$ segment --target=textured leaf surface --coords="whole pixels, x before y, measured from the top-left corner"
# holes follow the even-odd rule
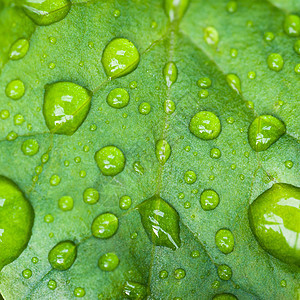
[[[215,294],[223,292],[232,293],[240,299],[297,299],[299,295],[299,270],[283,263],[268,254],[259,246],[250,230],[247,213],[249,204],[276,181],[299,186],[299,104],[300,92],[299,75],[293,71],[300,58],[292,48],[297,38],[288,37],[284,32],[282,24],[286,13],[300,13],[299,1],[294,0],[240,1],[236,12],[231,14],[226,11],[227,0],[192,1],[178,28],[172,28],[164,11],[162,1],[108,1],[74,2],[68,15],[61,21],[48,26],[36,26],[23,12],[21,8],[8,1],[0,2],[0,93],[1,109],[8,109],[11,117],[0,121],[0,173],[15,181],[30,201],[35,211],[35,218],[32,236],[28,246],[19,258],[5,267],[0,274],[0,290],[5,299],[73,299],[75,287],[84,287],[87,299],[122,299],[122,286],[126,280],[138,282],[148,287],[150,299],[211,299]],[[58,81],[71,81],[94,92],[89,113],[80,128],[71,136],[49,134],[42,112],[45,85]],[[152,245],[143,228],[136,205],[158,193],[176,209],[180,217],[181,247],[177,250]],[[101,63],[103,49],[114,37],[124,37],[133,42],[140,54],[140,63],[135,71],[121,78],[108,81]],[[272,114],[286,123],[287,133],[266,151],[255,153],[248,143],[247,130],[250,123],[260,114]],[[191,117],[200,110],[212,111],[221,119],[222,131],[217,139],[208,141],[201,140],[191,134],[188,127]],[[106,145],[116,145],[126,156],[126,168],[114,178],[102,175],[94,159],[95,152]],[[65,271],[53,270],[48,261],[48,254],[54,245],[63,240],[73,240],[78,246],[77,257],[72,267]],[[91,225],[94,218],[104,212],[114,213],[119,219],[119,229],[113,237],[103,240],[94,238],[91,233]],[[232,253],[225,255],[215,246],[215,233],[222,228],[231,229],[235,239],[235,247]],[[109,106],[106,101],[107,94],[114,88],[124,88],[130,93],[130,102],[125,108],[117,110]],[[19,61],[7,60],[10,45],[19,38],[28,38],[30,42],[29,52]],[[214,189],[220,196],[220,205],[214,211],[204,211],[199,204],[200,194],[205,189]],[[21,79],[25,85],[25,95],[17,102],[5,96],[5,86],[13,79]],[[104,272],[97,265],[99,257],[108,252],[116,252],[121,262],[114,272]],[[159,139],[166,139],[171,147],[171,156],[162,167],[155,156],[155,145]],[[163,68],[168,61],[174,61],[178,69],[178,79],[169,89],[163,77]],[[280,72],[271,71],[266,62],[268,55],[273,52],[282,54],[285,64]],[[37,140],[40,147],[38,154],[25,157],[20,146],[30,136]],[[204,29],[211,25],[220,33],[217,47],[208,46],[203,39]],[[199,99],[197,79],[208,76],[212,81],[208,98]],[[82,201],[85,188],[96,188],[100,193],[100,201],[93,206]],[[226,82],[225,74],[237,74],[241,81],[241,95],[237,94]],[[216,267],[221,264],[230,265],[233,274],[231,280],[223,281],[218,278]],[[63,196],[71,196],[74,200],[74,208],[70,211],[61,211],[57,201]],[[37,182],[32,180],[43,153],[50,153]],[[129,195],[132,199],[132,207],[125,212],[119,208],[119,197]],[[176,111],[168,116],[163,109],[163,102],[169,98],[176,103]],[[191,185],[184,182],[184,173],[191,169],[197,174],[197,181]],[[143,101],[151,104],[151,112],[147,115],[139,114],[138,107]],[[186,277],[180,280],[174,278],[174,271],[179,268],[186,270]],[[13,119],[16,114],[22,114],[26,121],[21,125],[15,125]],[[218,160],[210,157],[211,148],[220,148],[221,156]],[[62,178],[59,185],[51,186],[49,182],[54,173]],[[273,32],[276,38],[271,42],[266,42],[263,35],[267,32]],[[6,136],[13,130],[20,136],[14,141],[7,141]],[[26,268],[32,271],[32,277],[26,280],[21,274]],[[138,161],[145,171],[139,174],[132,167]],[[47,285],[49,280],[57,281],[57,289],[51,290]],[[165,279],[159,279],[160,270],[166,270],[170,275]],[[54,217],[53,223],[45,223],[44,216],[50,214]],[[232,58],[229,51],[233,48],[238,50],[238,57]],[[257,74],[254,80],[246,76],[251,70]],[[287,159],[295,163],[291,169],[285,167]],[[199,257],[191,257],[191,251],[199,250]],[[117,8],[122,14],[117,18],[113,16]],[[129,88],[132,81],[138,82],[135,89]],[[40,260],[35,264],[31,261],[34,256]],[[86,171],[86,177],[80,177],[81,170]],[[92,124],[98,126],[95,131],[90,130]],[[281,280],[286,280],[286,287],[281,286]],[[82,159],[78,164],[73,160],[77,157]],[[89,146],[88,153],[83,150],[84,146]],[[64,163],[67,159],[70,163],[67,168]],[[57,43],[49,42],[53,36]]]

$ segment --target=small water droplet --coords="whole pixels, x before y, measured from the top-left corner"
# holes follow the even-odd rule
[[[268,66],[271,70],[279,72],[283,67],[284,63],[283,59],[281,55],[277,53],[273,53],[268,56],[267,61]]]
[[[61,270],[61,271],[69,269],[73,264],[76,258],[77,254],[77,249],[75,244],[71,241],[62,241],[55,245],[50,251],[48,255],[48,258],[49,262],[54,269]]]
[[[184,278],[185,278],[186,274],[185,270],[181,268],[179,268],[174,271],[174,275],[175,279],[180,280]]]
[[[136,300],[137,299],[145,299],[145,298],[147,295],[147,287],[142,284],[136,282],[130,281],[126,281],[123,286],[123,290],[122,291],[124,296],[127,298]]]
[[[300,54],[300,40],[297,40],[294,44],[294,51],[298,54]]]
[[[197,179],[197,176],[194,171],[190,170],[186,172],[185,171],[184,178],[184,179],[186,183],[191,184],[195,183]]]
[[[275,36],[273,32],[266,32],[264,35],[264,40],[268,42],[270,42],[274,40]]]
[[[180,21],[184,15],[188,7],[190,1],[188,0],[164,0],[164,5],[165,11],[171,22],[176,21]]]
[[[37,141],[34,139],[28,139],[22,143],[21,149],[24,154],[28,156],[32,156],[38,153],[39,149],[39,145]]]
[[[105,213],[100,215],[95,218],[92,224],[91,229],[93,236],[97,237],[102,239],[111,237],[115,234],[118,228],[118,218],[113,214],[109,213]]]
[[[256,73],[254,71],[250,71],[249,73],[248,71],[247,77],[250,79],[255,79],[256,77]]]
[[[231,279],[232,275],[232,271],[231,269],[228,265],[222,264],[224,265],[219,265],[217,269],[217,271],[219,278],[226,281]]]
[[[230,55],[232,58],[236,58],[238,54],[238,50],[233,48],[231,49],[230,50]]]
[[[287,285],[287,284],[286,280],[281,280],[280,285],[282,287],[286,287]]]
[[[202,88],[205,89],[209,88],[210,87],[212,83],[211,79],[207,77],[202,77],[204,78],[200,78],[197,82],[197,85]]]
[[[229,1],[226,6],[226,8],[227,12],[231,13],[235,13],[237,10],[237,2],[235,1]]]
[[[224,253],[224,254],[228,254],[232,252],[234,247],[234,237],[231,231],[227,229],[221,229],[216,233],[215,238],[215,242],[220,251]]]
[[[24,84],[21,80],[17,79],[18,80],[14,80],[7,84],[5,92],[7,97],[12,98],[10,99],[16,100],[20,99],[24,94],[25,92],[25,88]]]
[[[32,274],[32,271],[30,269],[26,269],[22,271],[22,276],[26,279],[27,279],[31,278]]]
[[[4,109],[0,111],[0,117],[2,120],[6,120],[8,117],[9,119],[10,113],[7,109]]]
[[[143,175],[145,171],[144,168],[139,161],[133,163],[133,168],[136,173],[140,175]]]
[[[106,271],[112,271],[116,269],[118,267],[119,263],[119,259],[117,255],[115,253],[111,252],[112,253],[107,253],[101,256],[98,261],[98,265],[101,270]]]
[[[61,178],[56,174],[55,174],[51,176],[50,181],[50,185],[52,186],[56,186],[60,184]]]
[[[126,195],[122,196],[119,200],[119,207],[124,210],[126,210],[130,208],[132,203],[132,201],[130,197]]]
[[[173,114],[176,108],[175,103],[171,100],[165,100],[164,103],[164,112],[169,115]]]
[[[221,156],[221,151],[217,148],[212,148],[210,152],[210,157],[216,159],[220,158]]]
[[[241,83],[240,79],[237,75],[233,74],[227,74],[226,76],[226,80],[229,86],[240,95],[241,93]]]
[[[171,152],[171,148],[169,144],[166,140],[159,140],[156,144],[156,156],[159,162],[163,165],[166,163],[170,156]]]
[[[57,284],[55,280],[49,280],[47,284],[48,288],[51,290],[55,290],[57,286]]]
[[[238,300],[238,298],[232,294],[228,293],[221,293],[223,294],[218,294],[213,297],[213,300]]]
[[[84,288],[80,287],[76,287],[74,290],[73,295],[74,293],[74,296],[79,298],[84,297],[86,293]]]
[[[209,94],[209,93],[206,89],[202,89],[198,92],[198,96],[203,99],[207,98]]]
[[[9,51],[9,58],[12,60],[18,60],[22,58],[27,54],[29,47],[29,41],[26,39],[22,38],[20,39],[19,39],[15,42],[12,45]]]
[[[111,107],[119,109],[127,106],[129,102],[129,98],[130,98],[128,93],[125,89],[121,88],[116,88],[109,93],[106,100],[107,102]]]
[[[59,208],[63,211],[68,211],[72,210],[74,205],[74,201],[72,197],[70,196],[65,196],[61,197],[58,201],[58,204]]]
[[[300,17],[297,15],[290,14],[292,15],[286,15],[284,22],[283,27],[286,34],[292,37],[296,37],[300,35]]]
[[[83,196],[83,201],[88,204],[92,205],[97,203],[98,202],[100,197],[99,193],[96,189],[92,188],[88,188],[84,191]]]
[[[218,32],[214,27],[210,26],[204,29],[204,39],[206,43],[210,46],[212,46],[217,47],[219,40],[219,36]]]
[[[289,169],[291,169],[293,166],[293,162],[291,160],[287,160],[285,163],[285,167]]]
[[[119,9],[116,9],[113,14],[114,17],[117,18],[121,15],[121,13]]]
[[[163,270],[159,272],[159,278],[164,279],[166,279],[168,276],[168,272],[165,270]]]
[[[201,195],[200,198],[200,203],[203,210],[208,211],[215,209],[218,205],[220,200],[219,197],[219,195],[213,190],[204,190]]]
[[[150,113],[151,109],[151,107],[149,103],[145,102],[144,102],[140,104],[139,107],[139,112],[144,115],[146,115]]]
[[[166,63],[163,70],[163,74],[168,87],[170,88],[172,84],[176,82],[178,74],[178,72],[176,64],[173,62],[170,62]]]

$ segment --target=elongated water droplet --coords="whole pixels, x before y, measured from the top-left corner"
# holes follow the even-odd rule
[[[163,73],[164,77],[166,81],[168,87],[171,87],[172,84],[176,82],[178,74],[178,72],[176,64],[173,62],[169,62],[164,66]]]
[[[121,172],[122,172],[125,166],[126,159],[122,151],[118,148],[114,146],[106,146],[101,149],[95,153],[95,157],[94,157],[97,164],[103,175],[108,176],[115,176]]]
[[[298,15],[294,15],[292,14],[285,17],[283,28],[284,26],[284,30],[289,36],[296,37],[300,35],[300,18]]]
[[[126,298],[135,300],[144,299],[147,295],[147,289],[145,285],[135,282],[130,281],[126,281],[124,285],[123,286],[123,294]]]
[[[126,210],[130,208],[132,203],[132,201],[130,197],[125,195],[123,196],[119,199],[119,207],[124,210]]]
[[[71,0],[43,0],[39,1],[33,0],[25,0],[23,5],[25,13],[38,25],[43,26],[49,25],[54,23],[60,21],[65,18],[69,11],[71,7]]]
[[[154,196],[141,203],[138,207],[142,222],[144,228],[150,240],[154,245],[159,246],[164,246],[175,250],[180,247],[181,243],[179,234],[180,230],[179,225],[179,216],[176,210],[165,201],[158,196]]]
[[[256,198],[249,208],[249,218],[250,226],[255,237],[262,248],[272,255],[280,260],[289,264],[295,264],[300,266],[300,246],[299,242],[300,230],[300,188],[286,183],[279,183],[274,185]]]
[[[237,75],[233,74],[227,74],[226,76],[226,80],[229,86],[235,91],[239,94],[241,94],[241,83],[240,79]]]
[[[284,63],[283,59],[281,55],[277,53],[273,53],[268,56],[267,61],[268,66],[270,69],[278,72],[279,71],[283,68]]]
[[[24,83],[20,80],[16,79],[18,80],[14,80],[7,84],[5,92],[8,97],[14,100],[18,100],[19,99],[23,96],[25,92],[25,88]]]
[[[224,265],[219,265],[217,271],[219,278],[225,281],[230,280],[232,276],[232,272],[231,268],[227,265],[223,264]]]
[[[286,132],[286,128],[284,123],[275,117],[268,115],[263,115],[258,117],[253,121],[249,127],[248,132],[248,138],[250,145],[252,149],[258,152],[267,150],[274,143]]]
[[[127,39],[123,38],[116,38],[109,42],[109,43],[106,47],[103,52],[102,59],[102,63],[105,71],[108,76],[113,78],[123,76],[128,74],[135,70],[140,60],[140,56],[138,50],[132,42]]]
[[[118,228],[118,218],[113,214],[109,213],[105,213],[96,217],[93,222],[91,227],[92,233],[95,237],[103,239],[104,238],[108,238],[114,235],[116,232]]]
[[[226,293],[221,293],[223,294],[218,294],[213,297],[213,300],[237,300],[238,298],[232,294]]]
[[[23,39],[19,39],[14,43],[12,45],[9,52],[9,58],[12,60],[17,60],[22,58],[27,54],[29,47],[29,42],[27,39],[21,38]]]
[[[173,114],[176,108],[175,103],[171,100],[165,100],[164,105],[164,109],[165,113],[169,115]]]
[[[128,93],[125,89],[121,88],[116,88],[109,93],[106,100],[107,100],[107,102],[111,107],[119,109],[124,107],[128,105],[129,101],[129,97],[130,98]]]
[[[46,123],[51,133],[69,135],[73,135],[83,122],[88,114],[90,107],[92,93],[90,91],[72,82],[57,82],[52,84],[46,85],[44,99],[43,112]]]
[[[18,258],[28,244],[31,234],[34,218],[34,212],[31,205],[17,185],[9,179],[0,175],[0,254],[0,270],[6,265]]]
[[[156,144],[156,156],[159,162],[163,165],[166,163],[170,156],[171,152],[171,148],[169,144],[166,140],[159,140]]]
[[[106,271],[112,271],[116,269],[119,264],[119,260],[118,256],[114,253],[110,252],[112,253],[107,253],[101,256],[98,261],[98,265],[101,270]]]
[[[219,40],[219,36],[218,32],[214,27],[210,26],[204,29],[204,39],[206,43],[210,46],[212,46],[217,47]]]
[[[164,2],[164,6],[166,14],[169,18],[171,22],[175,21],[179,21],[184,15],[188,7],[190,1],[188,0],[165,0]]]
[[[215,238],[215,242],[220,251],[224,253],[224,254],[228,254],[232,252],[234,247],[234,237],[231,231],[227,229],[221,229],[216,233]]]
[[[197,85],[202,88],[205,89],[209,88],[210,87],[212,83],[211,79],[207,77],[202,77],[204,78],[200,78],[197,82]]]
[[[298,54],[300,55],[300,40],[297,40],[294,44],[294,51]]]
[[[207,111],[203,111],[196,113],[192,118],[189,125],[189,128],[192,134],[193,134],[197,137],[204,140],[209,140],[217,138],[221,131],[221,124],[219,119],[214,113]]]

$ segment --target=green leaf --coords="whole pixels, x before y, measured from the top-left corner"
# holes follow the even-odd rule
[[[148,295],[150,299],[210,299],[217,295],[216,299],[267,299],[297,299],[300,294],[298,266],[280,261],[262,248],[250,228],[248,212],[251,203],[276,183],[284,183],[299,187],[299,105],[300,91],[297,25],[289,15],[299,16],[300,5],[298,0],[190,1],[133,0],[129,1],[79,1],[47,0],[40,8],[36,7],[28,13],[28,1],[3,0],[0,4],[0,154],[0,173],[14,182],[34,208],[34,224],[28,245],[18,258],[5,266],[0,273],[0,291],[5,300],[26,299],[72,299],[76,297],[87,299],[140,299]],[[174,225],[162,223],[162,227],[180,247],[175,251],[158,243],[151,226],[143,227],[138,208],[146,199],[160,199],[158,207],[163,203]],[[46,121],[43,112],[46,88],[57,86],[57,82],[71,84],[68,94],[53,93],[52,105],[71,94],[77,106],[66,113],[75,123],[65,122],[57,133]],[[264,151],[255,152],[255,138],[248,140],[248,128],[255,119],[262,115],[275,117],[281,129],[280,135],[273,126],[269,137],[264,127],[264,134],[273,140]],[[65,255],[66,268],[52,268],[60,257],[51,255],[52,266],[48,259],[50,250],[66,241],[77,247]],[[13,99],[6,95],[7,85],[16,79],[24,84],[24,91]],[[18,39],[28,39],[29,48],[19,49],[18,59],[9,59]],[[131,55],[123,58],[119,51],[117,73],[111,71],[119,41],[123,41],[122,51]],[[94,156],[106,146],[118,149],[124,156]],[[200,138],[199,125],[214,131],[212,139]],[[124,99],[107,99],[114,89],[122,89]],[[92,223],[99,234],[105,229],[110,233],[101,237],[93,236]],[[289,228],[299,235],[295,220],[288,219]],[[191,123],[192,118],[201,111],[213,113],[204,118],[202,114]],[[107,223],[101,218],[94,224],[95,218],[108,215],[114,220]],[[107,165],[118,168],[118,172],[102,172]],[[274,68],[274,58],[281,58],[280,68]],[[263,129],[257,125],[252,134],[256,134]],[[146,209],[143,217],[154,217]],[[122,100],[121,106],[108,104]],[[220,124],[208,124],[212,120],[219,120]],[[0,205],[0,213],[8,213]],[[51,122],[57,121],[52,114]],[[46,11],[44,18],[40,11]],[[276,243],[270,246],[280,248]],[[78,97],[79,90],[84,96]]]

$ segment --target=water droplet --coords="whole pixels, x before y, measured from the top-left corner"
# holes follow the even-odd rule
[[[127,106],[130,98],[128,93],[125,89],[121,88],[116,88],[109,93],[106,100],[107,100],[107,102],[111,107],[119,109]]]
[[[27,39],[21,38],[22,39],[18,39],[11,47],[9,53],[9,58],[12,60],[18,60],[22,58],[27,54],[29,47],[29,42]]]
[[[275,117],[268,115],[263,115],[258,117],[253,121],[249,127],[248,132],[248,138],[250,145],[252,149],[258,152],[267,150],[274,143],[286,132],[286,128],[284,123]]]
[[[44,153],[41,157],[41,162],[44,164],[48,162],[49,158],[49,154],[48,153]]]
[[[97,125],[93,124],[90,126],[90,131],[95,131],[97,129]]]
[[[32,271],[30,269],[26,269],[22,271],[22,276],[26,279],[27,279],[31,278],[32,274]]]
[[[118,256],[114,253],[106,253],[99,258],[98,263],[99,268],[104,271],[112,271],[116,269],[119,264],[119,260]]]
[[[143,175],[145,171],[143,167],[139,161],[133,163],[133,167],[134,171],[140,175]]]
[[[176,21],[180,21],[184,15],[188,7],[190,1],[188,0],[164,0],[164,5],[165,11],[171,22]]]
[[[0,117],[2,120],[6,120],[10,115],[10,112],[8,110],[4,109],[0,111]]]
[[[132,201],[130,197],[125,195],[123,196],[119,199],[119,207],[124,210],[126,210],[130,208],[132,203]]]
[[[21,149],[24,154],[28,156],[32,156],[38,153],[39,149],[39,145],[37,141],[34,139],[28,139],[22,143]]]
[[[229,1],[226,6],[226,8],[227,12],[232,13],[233,13],[237,11],[237,2],[235,1]]]
[[[250,71],[249,73],[248,71],[247,77],[250,79],[255,79],[256,77],[256,73],[254,71]]]
[[[197,85],[202,88],[205,89],[209,88],[210,87],[212,83],[210,79],[207,77],[202,77],[204,78],[200,78],[197,82]]]
[[[206,43],[210,46],[212,46],[216,47],[218,44],[219,40],[219,36],[218,32],[214,27],[210,26],[204,29],[204,39]]]
[[[213,190],[204,190],[201,195],[200,198],[200,203],[203,210],[207,211],[215,209],[218,205],[220,200],[219,197],[219,195]]]
[[[42,1],[30,0],[25,0],[23,5],[25,13],[38,25],[43,26],[49,25],[54,23],[60,21],[65,18],[69,11],[71,7],[71,0],[46,0]]]
[[[191,120],[189,126],[189,128],[192,134],[201,139],[208,140],[209,140],[217,138],[221,131],[221,124],[219,119],[214,113],[207,111],[201,111],[194,115]]]
[[[237,300],[238,298],[232,294],[228,293],[221,293],[223,294],[218,294],[213,297],[213,300]]]
[[[25,121],[24,116],[20,114],[16,114],[14,117],[14,124],[17,125],[22,125]]]
[[[283,59],[281,55],[277,53],[273,53],[268,56],[267,61],[268,66],[270,69],[278,72],[279,71],[283,68],[284,63]]]
[[[228,265],[222,264],[224,265],[219,265],[217,269],[217,271],[219,278],[226,281],[231,279],[232,275],[232,271],[231,269]]]
[[[51,186],[55,186],[59,185],[59,184],[61,180],[61,178],[57,175],[55,174],[51,176],[50,180],[50,184]]]
[[[186,275],[186,273],[184,269],[180,268],[179,268],[174,271],[174,275],[175,279],[179,280],[183,279]]]
[[[300,54],[300,40],[297,40],[294,44],[294,51],[298,54]]]
[[[168,272],[165,270],[163,270],[159,272],[159,278],[164,279],[166,279],[168,276]]]
[[[196,258],[200,256],[200,252],[197,250],[195,250],[191,252],[191,256],[192,258]]]
[[[236,58],[238,54],[238,50],[233,48],[231,49],[230,50],[230,55],[232,58]]]
[[[291,169],[293,166],[293,162],[291,160],[287,160],[285,163],[285,167],[289,169]]]
[[[140,56],[138,50],[132,42],[127,39],[123,38],[116,38],[109,42],[109,43],[106,47],[103,52],[102,59],[102,63],[105,71],[108,76],[112,78],[123,76],[128,74],[135,70],[140,60]]]
[[[292,37],[296,37],[300,35],[300,17],[297,15],[290,14],[292,15],[287,15],[285,18],[283,27],[286,34]]]
[[[74,201],[72,197],[70,196],[64,196],[59,199],[58,204],[59,208],[64,211],[68,211],[72,210],[74,205]]]
[[[11,81],[6,87],[6,91],[5,89],[6,96],[14,100],[18,100],[19,99],[23,96],[25,92],[25,88],[24,84],[21,80],[17,80],[19,79]]]
[[[103,239],[104,238],[108,238],[114,235],[116,232],[118,228],[118,218],[113,214],[109,213],[105,213],[96,217],[93,222],[91,227],[92,233],[95,237]]]
[[[57,286],[57,284],[55,280],[49,280],[47,284],[48,288],[52,290],[55,290]]]
[[[227,74],[226,76],[226,80],[229,86],[240,95],[241,93],[241,83],[240,79],[237,75],[233,74]]]
[[[31,205],[17,185],[9,179],[0,175],[0,252],[1,253],[0,260],[0,270],[6,265],[15,260],[23,251],[26,247],[31,236],[31,232],[34,218],[34,212]]]
[[[150,240],[154,245],[159,246],[164,246],[175,250],[180,247],[181,241],[179,235],[180,230],[179,225],[179,216],[176,210],[165,201],[158,196],[153,196],[139,204],[138,208],[143,226]]]
[[[32,257],[31,262],[32,260],[32,263],[36,264],[37,262],[38,264],[39,260],[37,257]]]
[[[266,32],[264,35],[264,40],[268,42],[273,41],[273,40],[275,37],[274,33],[270,32]]]
[[[57,41],[55,37],[51,36],[49,38],[49,42],[52,44],[56,44],[56,40]]]
[[[10,131],[6,137],[6,140],[10,141],[14,141],[16,138],[17,140],[18,134],[13,131],[11,131],[11,133]]]
[[[96,189],[92,188],[88,188],[84,191],[83,196],[83,201],[88,204],[92,204],[91,205],[95,204],[99,201],[100,195],[99,197],[99,193]]]
[[[220,251],[224,253],[224,254],[228,254],[232,252],[234,247],[234,237],[231,231],[227,229],[221,229],[216,233],[215,238],[215,242]]]
[[[253,233],[261,247],[269,253],[280,260],[289,264],[295,264],[300,266],[300,251],[299,240],[300,228],[299,224],[300,216],[300,188],[286,183],[279,183],[274,185],[256,198],[249,208],[249,222]]]
[[[202,89],[198,92],[198,96],[203,99],[207,98],[209,94],[209,93],[206,89]]]
[[[92,95],[90,91],[72,82],[57,82],[52,84],[46,85],[44,98],[43,113],[47,126],[52,133],[70,135],[74,134],[86,118],[90,108],[91,98]]]
[[[210,157],[213,158],[217,159],[221,157],[221,151],[217,148],[212,148],[210,152]]]
[[[73,264],[76,258],[77,254],[77,249],[75,244],[71,241],[62,241],[55,245],[50,251],[48,255],[48,258],[49,262],[54,269],[61,270],[61,271],[69,269]]]
[[[86,293],[84,288],[80,287],[77,287],[75,288],[73,293],[75,297],[80,297],[78,298],[84,297]]]
[[[296,74],[300,74],[300,64],[297,64],[294,69],[294,70]]]
[[[114,17],[117,18],[121,15],[121,13],[119,9],[116,9],[113,14]]]
[[[166,163],[170,156],[171,152],[171,148],[169,144],[166,140],[159,140],[156,144],[156,156],[159,162],[163,165]]]
[[[172,84],[176,82],[178,74],[178,72],[176,64],[173,62],[169,62],[167,63],[166,63],[163,70],[163,74],[166,81],[168,87],[170,88]]]
[[[190,171],[185,172],[184,177],[185,182],[189,184],[192,184],[196,182],[197,178],[197,176],[194,171],[188,170]]]
[[[165,100],[164,103],[164,109],[165,113],[169,115],[173,114],[176,108],[175,103],[171,100]]]
[[[121,172],[122,172],[125,166],[126,159],[122,151],[118,148],[114,146],[106,146],[101,149],[95,153],[95,160],[99,168],[103,175],[108,176],[115,176]]]
[[[147,287],[142,284],[135,282],[130,281],[126,281],[124,285],[123,286],[123,295],[127,298],[136,300],[141,299],[145,299],[145,298],[147,295]]]
[[[282,287],[286,287],[287,285],[287,284],[286,280],[281,280],[280,285]]]
[[[44,221],[47,223],[52,223],[54,221],[54,217],[50,214],[48,214],[44,216]]]
[[[146,115],[150,113],[151,109],[151,107],[149,103],[145,102],[144,102],[140,104],[139,107],[139,112],[144,115]]]

